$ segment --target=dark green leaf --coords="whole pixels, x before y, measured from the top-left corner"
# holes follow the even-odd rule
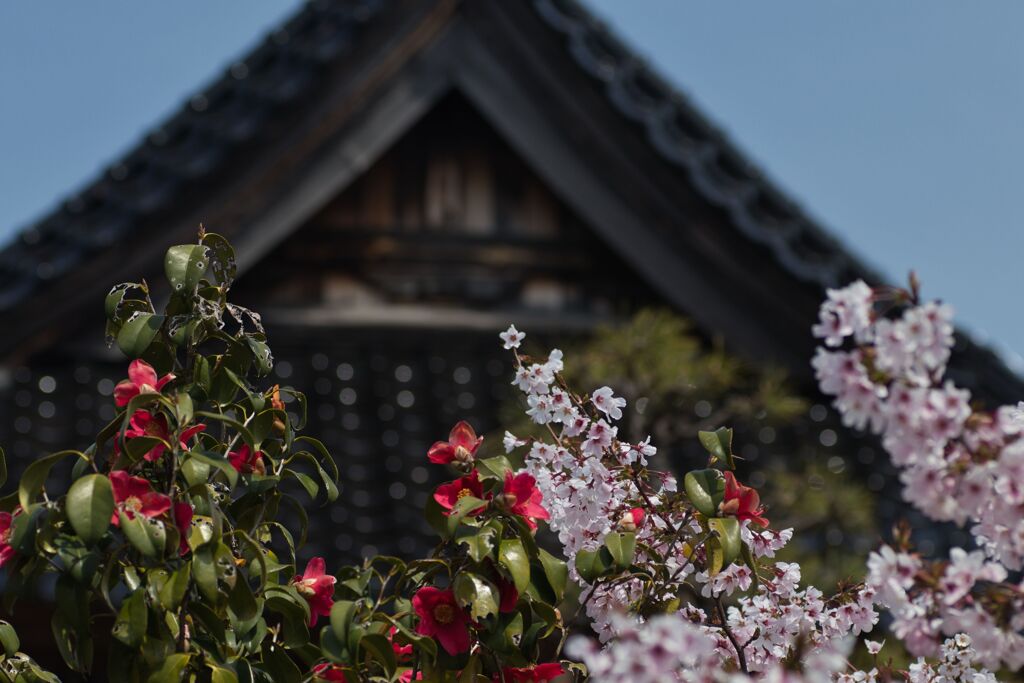
[[[694,507],[707,517],[712,517],[718,514],[718,508],[724,497],[725,487],[725,480],[721,472],[716,469],[711,468],[688,472],[684,478],[684,487],[687,495]]]
[[[169,655],[163,662],[161,666],[149,676],[146,683],[179,683],[181,676],[192,655],[186,654],[178,653]]]
[[[723,427],[713,432],[707,431],[700,431],[698,435],[701,443],[704,447],[713,457],[719,461],[725,461],[729,469],[735,469],[735,465],[732,450],[732,445],[733,429]]]
[[[141,590],[137,590],[124,600],[113,627],[112,632],[113,637],[129,647],[137,647],[141,644],[146,632],[148,616],[148,611],[145,599],[145,593]]]
[[[471,616],[475,619],[483,618],[493,614],[497,614],[500,601],[499,592],[493,584],[480,576],[469,572],[462,572],[457,575],[453,584],[453,590],[456,598],[460,605],[469,609]]]
[[[119,348],[128,358],[135,359],[143,356],[158,333],[164,321],[164,316],[147,313],[137,313],[126,321],[118,333],[116,341]]]
[[[153,558],[163,555],[166,543],[166,531],[162,522],[148,519],[141,515],[136,515],[130,520],[124,511],[119,511],[119,521],[121,530],[133,547],[146,557]]]
[[[476,466],[481,478],[485,479],[493,479],[504,480],[506,473],[514,469],[507,457],[503,455],[499,455],[494,457],[478,460]]]
[[[353,621],[357,608],[356,602],[342,600],[334,603],[331,609],[330,616],[330,626],[333,633],[338,642],[343,644],[347,643],[350,627]]]
[[[208,247],[201,245],[178,245],[170,247],[166,253],[164,263],[165,274],[174,292],[180,294],[187,294],[193,292],[209,266]]]
[[[600,551],[581,550],[577,552],[575,559],[575,566],[578,574],[586,581],[592,583],[598,578],[604,575],[608,571],[609,567],[605,562]]]
[[[707,519],[709,528],[716,533],[723,552],[723,565],[728,565],[740,556],[742,546],[743,546],[740,529],[739,521],[733,517]]]
[[[540,549],[539,558],[545,575],[550,586],[554,590],[557,602],[561,602],[563,599],[568,577],[568,569],[566,563],[562,560],[552,555],[543,549]]]
[[[632,564],[636,543],[635,533],[629,532],[611,532],[606,535],[604,545],[608,550],[613,560],[615,568],[619,571],[625,571]]]
[[[370,657],[380,663],[390,679],[393,676],[397,668],[397,664],[395,654],[390,641],[383,634],[375,633],[368,633],[362,637],[359,643],[359,647],[369,654]]]
[[[7,621],[0,621],[0,645],[2,645],[7,657],[14,657],[20,648],[20,641],[14,628]]]
[[[530,580],[530,567],[529,560],[521,540],[516,538],[501,540],[499,547],[499,563],[509,571],[517,590],[522,593],[526,591]]]
[[[115,505],[110,481],[106,476],[99,474],[91,474],[74,481],[66,497],[66,507],[68,518],[77,535],[85,543],[91,545],[103,537],[109,527]]]
[[[209,248],[208,255],[210,263],[210,269],[216,282],[223,286],[230,286],[235,278],[237,269],[234,251],[228,240],[216,233],[206,233],[202,238],[202,244]]]
[[[173,611],[177,609],[181,603],[187,590],[191,576],[191,564],[185,564],[172,573],[159,591],[158,598],[162,607],[167,610]]]
[[[230,488],[232,489],[236,486],[238,477],[238,472],[234,467],[227,459],[217,454],[199,450],[192,450],[186,463],[190,462],[194,460],[209,466],[215,468],[224,474]],[[201,481],[205,482],[206,478]]]
[[[45,482],[53,466],[62,459],[73,456],[85,458],[84,454],[77,451],[68,450],[55,453],[36,460],[27,467],[21,477],[18,490],[19,502],[23,510],[27,510],[31,504],[42,491]]]

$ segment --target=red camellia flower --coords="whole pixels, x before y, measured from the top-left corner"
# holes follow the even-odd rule
[[[508,513],[522,516],[531,529],[537,529],[536,519],[549,519],[549,514],[546,509],[542,507],[542,495],[533,476],[525,472],[515,475],[510,471],[506,473],[503,492],[499,498],[500,504]]]
[[[12,559],[17,552],[11,547],[10,542],[13,531],[13,526],[14,514],[7,512],[0,512],[0,568]]]
[[[130,364],[128,372],[129,378],[117,384],[114,390],[115,403],[119,407],[126,407],[130,400],[141,393],[159,393],[165,384],[176,378],[174,374],[169,373],[158,379],[153,367],[141,359],[136,359]]]
[[[241,474],[250,474],[255,473],[261,475],[265,474],[265,465],[262,451],[253,451],[247,444],[243,444],[239,449],[228,453],[228,459],[231,465]]]
[[[732,515],[742,521],[747,520],[766,528],[769,526],[769,521],[763,517],[764,509],[760,506],[759,495],[756,490],[751,487],[745,486],[739,483],[731,471],[724,471],[726,485],[723,500],[719,507],[722,513]]]
[[[309,626],[314,626],[319,615],[329,616],[333,602],[333,596],[336,577],[325,573],[325,560],[321,557],[314,557],[308,563],[303,575],[293,577],[292,582],[298,591],[306,600],[310,608],[310,619]]]
[[[399,683],[410,683],[414,680],[418,681],[423,680],[423,672],[417,670],[415,680],[413,677],[413,669],[408,669],[399,675],[398,679]]]
[[[498,576],[494,583],[498,589],[500,598],[499,607],[499,613],[508,613],[514,611],[519,598],[519,593],[512,581],[506,580],[503,576]]]
[[[125,433],[125,440],[140,437],[155,437],[167,443],[158,443],[154,446],[144,455],[144,459],[151,462],[157,460],[162,456],[171,440],[167,419],[163,414],[153,414],[145,410],[138,410],[132,415]],[[179,445],[184,451],[189,449],[188,441],[197,434],[205,430],[206,425],[200,424],[184,430],[179,439]]]
[[[173,514],[176,526],[179,533],[179,551],[180,555],[184,555],[188,553],[190,549],[187,541],[192,522],[193,514],[193,508],[190,504],[183,502],[176,502],[173,506]]]
[[[470,638],[468,630],[469,615],[457,604],[453,590],[443,590],[430,586],[426,586],[417,591],[412,600],[414,610],[419,618],[417,632],[425,636],[435,638],[450,655],[457,655],[470,649]]]
[[[413,644],[402,645],[396,642],[395,641],[395,637],[399,630],[393,626],[389,629],[388,636],[391,643],[397,662],[402,663],[409,661],[413,655]]]
[[[341,683],[345,683],[346,679],[343,671],[339,667],[327,662],[323,662],[313,667],[312,671],[313,679],[318,680],[331,681]]]
[[[503,668],[502,673],[506,682],[511,683],[520,683],[531,682],[542,683],[550,681],[565,673],[564,669],[560,663],[555,662],[553,663],[545,663],[522,668],[513,668],[509,667]],[[494,681],[502,680],[499,676],[495,675]]]
[[[472,462],[475,453],[483,441],[483,437],[478,437],[472,427],[466,421],[461,421],[452,428],[447,442],[438,441],[432,445],[428,452],[428,458],[431,462],[439,464],[446,464],[456,461],[462,463]]]
[[[445,515],[449,515],[459,500],[468,496],[483,498],[483,491],[478,472],[474,470],[471,474],[449,483],[440,485],[435,491],[434,498],[446,511]],[[483,512],[486,506],[482,506],[470,513],[474,517]]]
[[[110,473],[109,477],[111,484],[116,508],[110,521],[116,526],[120,526],[118,511],[123,511],[127,519],[134,519],[135,515],[139,514],[147,518],[152,518],[163,514],[171,509],[171,499],[166,495],[154,491],[149,481],[140,477],[133,477],[124,470],[118,470]]]

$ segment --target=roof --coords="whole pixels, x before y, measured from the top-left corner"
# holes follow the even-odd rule
[[[734,326],[736,338],[750,332],[736,316],[736,300],[782,286],[803,288],[799,304],[774,302],[784,325],[801,329],[786,331],[786,337],[808,339],[807,316],[821,289],[861,278],[878,284],[883,281],[755,167],[692,103],[575,0],[526,0],[520,3],[486,3],[479,0],[313,0],[150,133],[118,161],[49,214],[21,231],[0,254],[0,321],[24,323],[28,310],[37,315],[39,297],[99,252],[120,241],[135,238],[194,199],[195,189],[209,183],[230,186],[232,172],[249,164],[259,148],[277,140],[314,100],[324,97],[324,83],[341,75],[365,88],[397,71],[398,65],[344,69],[359,51],[418,50],[428,40],[395,42],[388,35],[422,33],[421,24],[461,21],[472,30],[501,30],[488,36],[496,44],[518,35],[525,49],[504,48],[509,61],[519,60],[524,78],[535,80],[514,93],[569,91],[568,80],[586,79],[619,119],[617,123],[582,109],[572,111],[570,98],[559,102],[560,116],[592,117],[592,128],[614,125],[630,128],[669,171],[655,169],[648,189],[651,207],[673,202],[676,217],[696,215],[701,230],[688,237],[695,275],[680,274],[677,262],[663,261],[656,242],[664,238],[665,226],[651,226],[646,253],[636,255],[634,265],[654,258],[668,290],[691,289],[693,297],[716,296],[731,312],[715,314],[716,302],[709,303],[705,325],[716,330]],[[529,130],[510,117],[528,118],[536,109],[525,110],[482,66],[462,64],[450,57],[435,61],[458,73],[444,83],[475,89],[475,99],[522,148],[532,144],[533,161],[540,166],[559,160],[539,123]],[[955,369],[969,386],[982,387],[997,400],[1008,401],[1024,394],[1024,385],[995,354],[960,335]],[[718,219],[674,196],[678,184],[670,169],[682,174],[695,197],[720,212],[749,244],[735,257],[708,241],[723,238],[706,225]],[[743,259],[728,280],[746,279],[745,289],[727,296],[714,292],[710,276],[730,258]],[[623,156],[623,172],[649,162],[643,150],[608,149],[600,162]],[[637,226],[619,235],[609,226],[603,236],[624,251],[644,242]],[[547,176],[567,194],[585,188],[568,167]],[[574,150],[586,149],[585,131],[562,133]],[[771,273],[746,274],[764,253],[770,255]],[[761,323],[760,336],[776,336],[775,323]],[[487,41],[464,37],[452,51]],[[349,153],[365,168],[369,152]],[[547,36],[538,36],[537,26],[546,27]],[[560,62],[573,65],[571,75]],[[561,56],[544,63],[549,53]],[[533,52],[539,64],[529,64]]]

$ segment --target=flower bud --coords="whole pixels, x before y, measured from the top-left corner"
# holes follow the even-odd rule
[[[493,499],[495,507],[499,510],[503,512],[509,513],[515,505],[517,501],[517,497],[514,494],[506,492],[498,495]]]
[[[642,508],[636,507],[624,513],[617,523],[617,527],[619,531],[628,532],[634,532],[642,527],[646,516],[645,512]]]
[[[475,459],[474,454],[468,449],[461,445],[455,447],[454,456],[454,460],[458,463],[465,465],[469,465],[473,463]]]

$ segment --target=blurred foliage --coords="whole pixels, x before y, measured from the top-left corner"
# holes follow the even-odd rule
[[[607,385],[629,401],[619,426],[619,436],[637,443],[649,435],[659,450],[655,467],[674,470],[678,475],[701,464],[706,456],[696,437],[698,431],[727,426],[734,427],[739,479],[758,488],[774,529],[793,527],[796,536],[780,558],[801,563],[805,581],[827,590],[842,580],[859,580],[864,572],[864,555],[879,540],[873,496],[853,469],[854,459],[844,457],[842,440],[830,448],[820,445],[819,432],[837,426],[813,421],[809,416],[810,405],[779,367],[754,365],[727,352],[720,341],[703,339],[685,318],[666,310],[646,309],[623,324],[601,327],[590,338],[565,343],[566,377],[571,386],[592,390]],[[517,435],[544,435],[523,413],[518,402],[509,401],[501,420]],[[528,338],[527,352],[541,357],[547,352],[536,339]]]

